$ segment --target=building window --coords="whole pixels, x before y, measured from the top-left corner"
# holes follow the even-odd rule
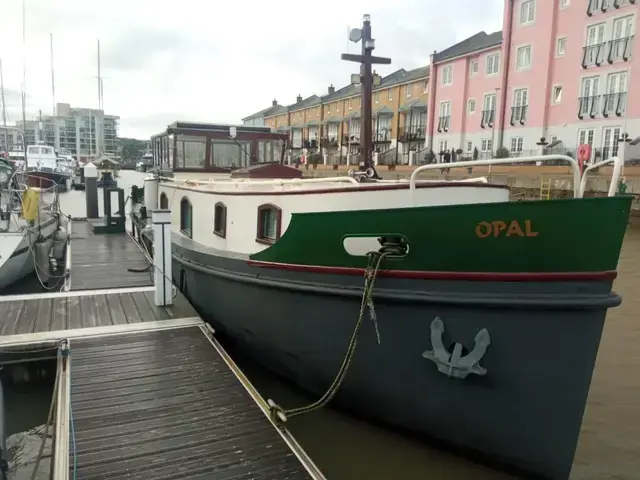
[[[566,49],[567,37],[557,38],[556,51],[556,56],[561,57],[559,56],[564,56],[566,52]]]
[[[226,238],[227,214],[227,208],[225,204],[221,202],[217,202],[214,207],[214,226],[213,233],[218,236],[222,238]]]
[[[470,74],[473,76],[477,74],[478,72],[478,60],[476,59],[470,61]]]
[[[442,73],[442,85],[451,85],[452,83],[453,67],[452,65],[448,65],[443,68]]]
[[[499,70],[500,58],[500,54],[498,53],[487,55],[486,60],[486,75],[489,76],[498,74]]]
[[[448,141],[446,140],[440,140],[439,143],[439,152],[442,153],[448,151]]]
[[[374,95],[374,101],[375,103],[379,103],[379,92],[375,92]]]
[[[281,228],[281,209],[271,204],[265,204],[258,207],[257,214],[257,231],[256,242],[266,244],[273,244],[280,238]]]
[[[423,93],[428,93],[428,80],[424,80],[423,83],[423,90],[422,88]]]
[[[517,71],[527,70],[531,68],[532,54],[532,48],[530,44],[526,46],[522,46],[517,49]]]
[[[168,210],[169,206],[168,199],[167,195],[163,192],[160,195],[160,209],[164,210]]]
[[[522,152],[523,148],[523,137],[512,137],[510,143],[510,151],[514,153],[518,153]]]
[[[560,9],[562,9],[567,8],[570,4],[570,0],[560,0]]]
[[[388,101],[392,101],[392,90],[391,87],[388,91]]]
[[[466,151],[469,155],[470,154],[473,152],[473,142],[469,141],[467,143]]]
[[[352,98],[348,99],[348,109],[352,109],[352,99],[350,99]]]
[[[470,99],[468,102],[468,113],[472,114],[475,113],[476,109],[476,103],[475,99]]]
[[[526,0],[522,2],[520,10],[520,24],[523,25],[529,24],[534,22],[535,18],[535,0]]]
[[[406,98],[410,98],[412,96],[411,93],[411,85],[406,85],[405,88],[405,96]]]
[[[561,86],[554,86],[553,88],[552,101],[553,104],[557,104],[561,103],[563,87]]]
[[[485,153],[489,153],[492,152],[492,140],[490,139],[482,139],[481,144],[481,151]]]
[[[180,204],[180,230],[182,233],[192,239],[192,205],[187,197],[182,197]]]

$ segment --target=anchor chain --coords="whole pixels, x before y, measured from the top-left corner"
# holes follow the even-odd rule
[[[306,406],[285,410],[271,399],[267,399],[272,419],[276,424],[283,424],[290,418],[315,411],[327,405],[335,396],[343,383],[354,356],[366,309],[369,308],[369,315],[374,325],[378,343],[381,343],[373,301],[373,289],[382,261],[388,256],[403,256],[407,250],[406,244],[382,238],[378,240],[383,246],[377,251],[367,252],[368,262],[364,275],[365,280],[359,315],[341,365],[331,385],[320,399]]]

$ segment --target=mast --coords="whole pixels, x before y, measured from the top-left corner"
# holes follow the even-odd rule
[[[4,135],[4,143],[6,151],[9,151],[7,130],[6,128],[7,124],[6,105],[5,101],[3,75],[2,61],[0,58],[0,100],[2,103],[2,115],[4,130],[3,129]]]
[[[22,39],[23,61],[23,74],[21,98],[22,102],[22,140],[25,165],[24,163],[25,171],[28,171],[29,166],[28,163],[27,149],[26,130],[27,129],[26,122],[26,11],[25,0],[22,0]]]
[[[51,73],[51,78],[52,100],[52,112],[53,117],[56,117],[55,89],[54,61],[53,50],[53,35],[54,34],[50,33],[50,51]]]
[[[352,29],[350,33],[350,40],[356,43],[361,40],[362,46],[361,55],[347,54],[342,54],[341,59],[361,63],[359,79],[357,74],[352,75],[352,80],[355,76],[361,85],[361,103],[362,107],[361,118],[361,150],[364,162],[363,169],[365,170],[372,169],[374,178],[379,178],[376,171],[372,158],[373,149],[372,134],[372,93],[374,81],[374,77],[372,71],[372,64],[391,64],[390,58],[372,56],[372,52],[375,48],[375,41],[371,35],[371,30],[370,15],[366,14],[363,17],[363,25],[361,29]],[[379,77],[375,79],[378,81]]]

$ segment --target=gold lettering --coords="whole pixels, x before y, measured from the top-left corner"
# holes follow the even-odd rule
[[[507,228],[507,224],[505,222],[501,221],[492,221],[491,224],[493,228],[493,233],[494,237],[498,237],[501,233],[503,231]]]
[[[525,235],[520,226],[518,222],[519,221],[513,220],[509,225],[506,235],[507,237],[514,236],[521,236],[521,237]]]
[[[536,237],[540,234],[536,231],[533,231],[532,226],[532,221],[530,220],[525,220],[525,226],[526,236],[529,237]]]
[[[538,237],[540,233],[534,230],[531,220],[524,220],[524,230],[521,223],[515,219],[508,222],[497,220],[495,220],[490,222],[484,221],[478,223],[475,228],[475,233],[478,238],[486,238],[490,236],[496,237],[496,238],[501,236],[508,237],[518,236],[519,237]]]
[[[486,222],[482,221],[484,222],[480,222],[476,227],[475,230],[476,235],[480,238],[485,238],[489,236],[492,232],[492,227],[490,223]]]

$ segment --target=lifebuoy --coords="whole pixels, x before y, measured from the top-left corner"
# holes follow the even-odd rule
[[[579,146],[578,151],[578,158],[581,162],[585,162],[589,161],[591,157],[592,149],[591,145],[587,144],[583,144]]]

